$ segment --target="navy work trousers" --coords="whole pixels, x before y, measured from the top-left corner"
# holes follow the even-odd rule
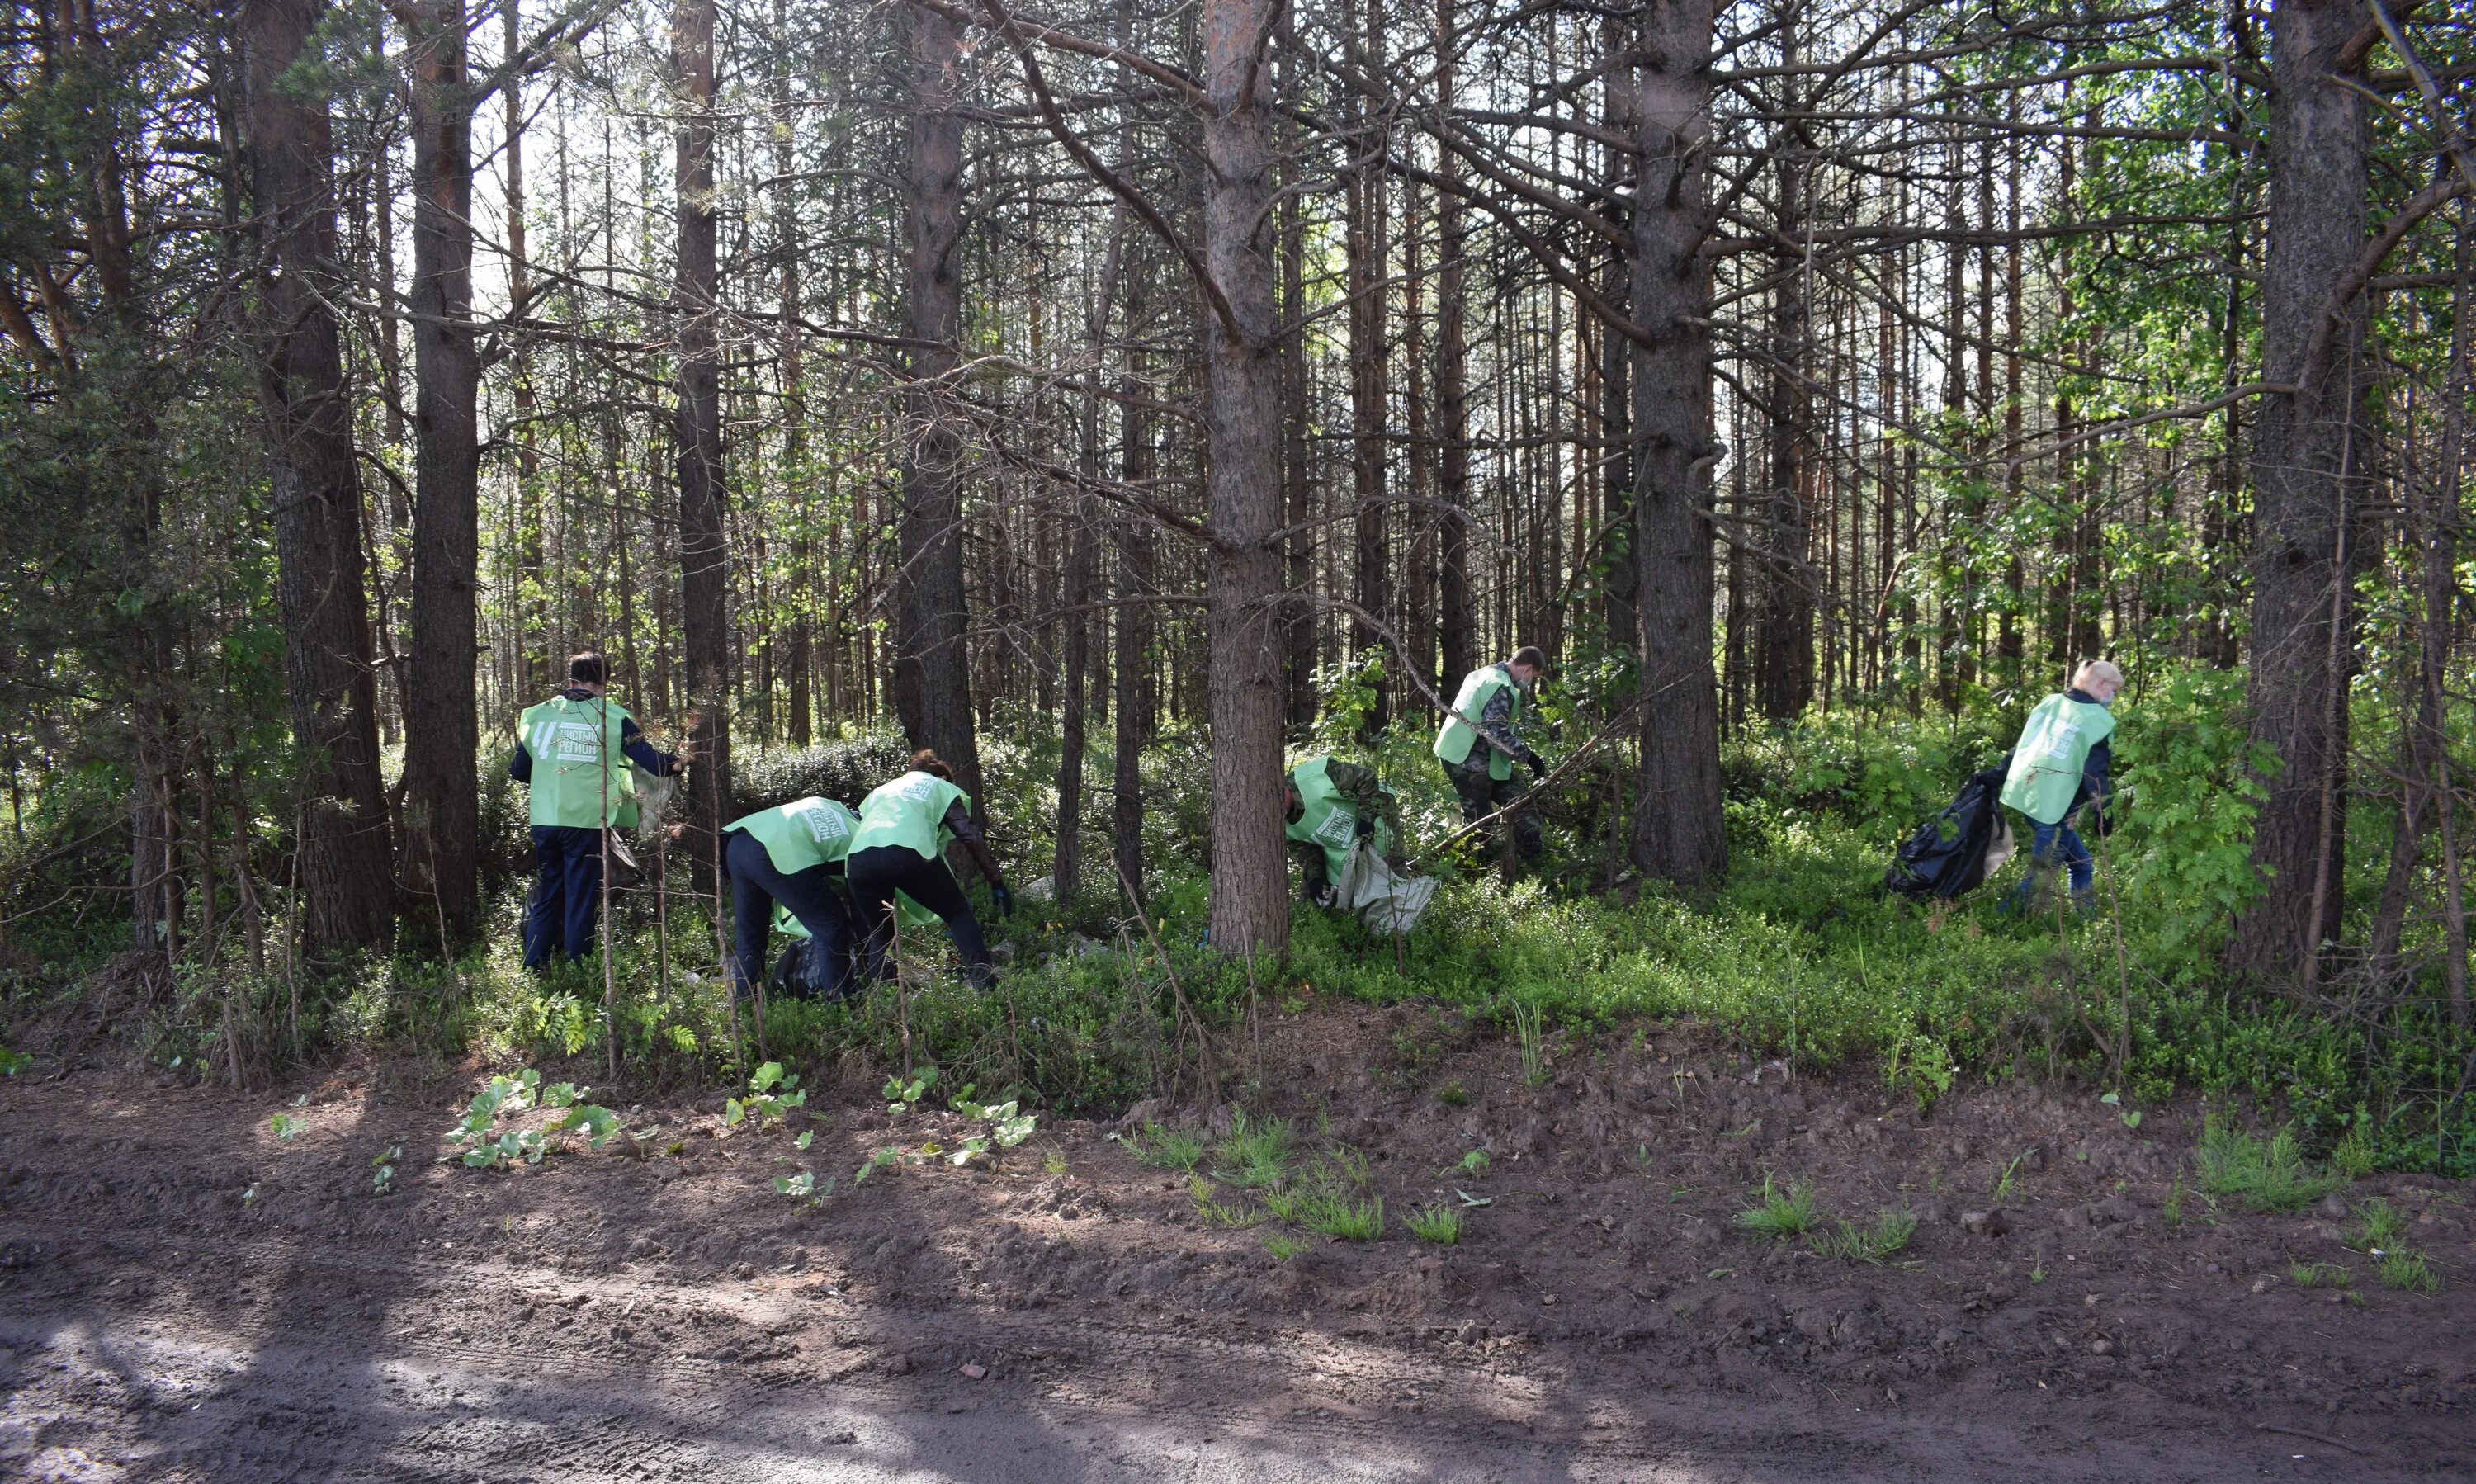
[[[779,903],[810,932],[813,959],[822,968],[821,996],[830,1002],[846,994],[847,967],[854,937],[848,907],[833,885],[830,869],[824,863],[785,875],[775,866],[763,844],[744,829],[728,836],[724,862],[731,882],[734,937],[730,988],[735,999],[748,998],[762,976],[775,904]]]
[[[536,864],[536,883],[527,908],[522,936],[525,967],[537,969],[560,954],[570,961],[582,960],[594,945],[603,876],[603,844],[600,830],[585,828],[533,826],[531,830]]]
[[[987,985],[995,977],[995,965],[975,915],[951,871],[941,859],[928,858],[904,846],[879,846],[853,853],[846,864],[855,920],[867,928],[864,973],[873,977],[886,977],[885,955],[893,941],[895,896],[898,890],[941,917],[974,984]]]

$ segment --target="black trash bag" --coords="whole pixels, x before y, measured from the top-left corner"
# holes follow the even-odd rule
[[[1971,775],[1952,803],[1936,817],[1920,825],[1900,847],[1885,873],[1882,889],[1919,902],[1952,899],[1978,886],[2010,852],[2010,831],[2003,820],[1998,797],[2006,778],[2006,767],[1993,767]]]
[[[823,1000],[829,980],[824,949],[812,938],[801,938],[794,941],[777,959],[769,978],[769,993],[795,1000]],[[841,998],[848,998],[856,986],[855,971],[847,952]]]

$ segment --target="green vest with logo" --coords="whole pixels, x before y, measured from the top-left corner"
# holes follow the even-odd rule
[[[1327,775],[1330,757],[1319,757],[1300,763],[1289,777],[1300,796],[1301,813],[1299,821],[1285,825],[1285,836],[1291,841],[1315,844],[1324,850],[1327,866],[1327,880],[1340,881],[1354,841],[1357,819],[1354,804],[1336,791]]]
[[[1498,690],[1513,688],[1511,717],[1518,720],[1523,710],[1523,697],[1506,664],[1498,663],[1471,672],[1462,682],[1451,708],[1439,730],[1431,751],[1448,766],[1464,765],[1480,735],[1476,729],[1461,720],[1462,716],[1477,722]],[[1491,746],[1488,764],[1490,778],[1500,781],[1512,776],[1513,758]]]
[[[533,761],[529,785],[532,826],[598,829],[620,821],[624,812],[631,815],[634,790],[631,764],[622,750],[624,728],[631,718],[625,708],[601,697],[574,701],[562,695],[526,709],[519,717],[519,738]]]
[[[894,845],[912,850],[925,858],[938,859],[953,833],[942,824],[950,805],[959,801],[968,812],[971,805],[969,795],[953,782],[925,772],[913,770],[879,787],[864,800],[858,812],[859,825],[850,847],[851,852]]]
[[[812,797],[747,815],[725,826],[725,833],[743,829],[762,844],[775,869],[787,876],[824,864],[840,864],[847,856],[859,822],[852,810],[838,802]]]
[[[2083,779],[2084,766],[2092,750],[2115,730],[2115,720],[2106,705],[2073,701],[2061,693],[2046,697],[2031,714],[2015,748],[2000,801],[2040,824],[2054,825],[2064,820]]]

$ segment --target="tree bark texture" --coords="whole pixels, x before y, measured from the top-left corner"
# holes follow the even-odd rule
[[[686,108],[678,134],[679,244],[673,303],[680,345],[677,440],[683,640],[692,745],[701,764],[691,772],[688,799],[690,854],[700,890],[713,890],[720,826],[732,814],[729,727],[732,650],[728,601],[730,557],[723,521],[723,443],[719,384],[721,310],[717,277],[714,165],[714,0],[679,0],[673,25],[674,60]]]
[[[1712,441],[1710,293],[1699,250],[1710,229],[1705,161],[1710,124],[1712,0],[1654,0],[1643,14],[1639,116],[1641,190],[1632,214],[1631,309],[1650,341],[1632,346],[1639,590],[1645,701],[1641,708],[1642,783],[1633,823],[1631,858],[1647,876],[1696,883],[1725,869],[1726,842],[1722,822],[1716,684],[1712,657],[1713,569],[1709,485],[1719,451]]]
[[[910,744],[933,749],[953,768],[956,781],[983,807],[967,649],[958,470],[963,445],[953,408],[961,301],[957,249],[962,227],[961,31],[937,11],[909,9],[915,72],[905,173],[905,334],[913,343],[904,402],[904,434],[899,534],[902,567],[896,582],[894,695]]]
[[[421,22],[409,37],[414,153],[414,265],[409,303],[415,357],[415,491],[404,827],[397,863],[409,896],[430,903],[449,942],[468,941],[479,922],[478,655],[478,398],[480,364],[472,321],[471,109],[464,0],[430,0],[413,8]]]
[[[1285,948],[1288,923],[1282,841],[1280,607],[1282,553],[1274,536],[1279,524],[1279,368],[1275,308],[1274,168],[1265,52],[1279,0],[1205,0],[1199,19],[1204,62],[1204,259],[1226,310],[1206,319],[1207,507],[1213,539],[1208,580],[1213,853],[1210,929],[1214,945],[1228,953]]]
[[[2363,12],[2351,0],[2281,0],[2272,16],[2268,244],[2263,293],[2264,380],[2300,387],[2264,400],[2254,440],[2255,525],[2251,656],[2247,685],[2253,739],[2274,751],[2282,764],[2267,780],[2254,833],[2253,861],[2269,877],[2266,893],[2239,921],[2227,953],[2230,966],[2266,975],[2309,977],[2322,944],[2336,939],[2340,926],[2347,682],[2353,668],[2352,606],[2347,588],[2352,530],[2363,505],[2362,389],[2355,359],[2364,326],[2361,296],[2340,309],[2336,327],[2322,326],[2333,289],[2366,244],[2367,136],[2360,95],[2334,69]],[[2316,341],[2329,348],[2310,365]]]
[[[382,783],[361,536],[361,505],[338,326],[333,304],[345,296],[336,232],[332,130],[326,103],[307,102],[278,85],[324,9],[321,0],[252,0],[244,12],[246,156],[260,229],[256,342],[259,393],[268,449],[289,710],[298,748],[303,800],[298,844],[305,949],[312,955],[386,946],[394,929],[388,827]]]

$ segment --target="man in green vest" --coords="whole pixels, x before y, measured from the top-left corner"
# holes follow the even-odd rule
[[[1473,822],[1525,798],[1526,790],[1513,781],[1513,764],[1522,762],[1539,779],[1548,771],[1543,759],[1521,739],[1516,730],[1547,663],[1541,649],[1523,645],[1509,660],[1482,667],[1464,678],[1432,747],[1459,799],[1465,822]],[[1523,862],[1536,861],[1543,850],[1541,827],[1535,810],[1525,805],[1511,815],[1516,846]]]
[[[2086,804],[2093,828],[2103,836],[2110,828],[2104,809],[2115,719],[2109,709],[2123,680],[2118,667],[2101,658],[2081,665],[2068,691],[2047,696],[2032,712],[2010,757],[2000,802],[2028,818],[2032,834],[2029,870],[2006,906],[2008,911],[2028,908],[2049,889],[2058,858],[2067,867],[2071,901],[2083,916],[2094,915],[2092,857],[2071,822]]]
[[[731,883],[734,939],[730,979],[734,1001],[750,997],[761,977],[777,903],[786,909],[807,932],[817,992],[829,1002],[845,997],[854,938],[848,907],[836,886],[859,826],[857,815],[839,802],[811,796],[745,816],[727,825],[724,863]]]
[[[626,709],[605,698],[608,667],[603,655],[588,652],[570,656],[571,684],[565,692],[521,712],[509,777],[529,786],[530,824],[538,875],[523,925],[524,964],[537,969],[560,952],[570,961],[582,960],[594,942],[602,888],[606,829],[623,819],[633,795],[631,763],[656,777],[672,776],[690,764],[690,754],[670,754],[655,751]]]
[[[1398,866],[1401,832],[1398,799],[1381,787],[1374,769],[1326,756],[1305,758],[1288,774],[1285,836],[1303,872],[1305,899],[1319,906],[1331,907],[1356,840],[1374,837],[1378,851]]]

